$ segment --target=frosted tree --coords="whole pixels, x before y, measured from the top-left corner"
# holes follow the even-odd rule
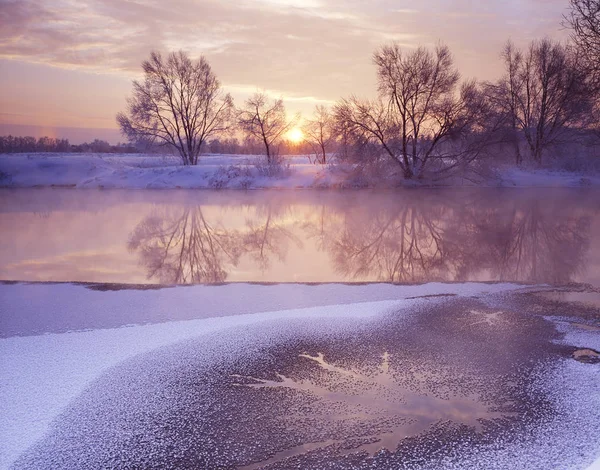
[[[263,144],[268,164],[277,163],[278,157],[278,147],[283,135],[294,126],[296,119],[288,120],[286,116],[285,108],[282,99],[278,99],[270,101],[265,93],[256,93],[246,101],[244,109],[240,113],[238,117],[238,123],[247,136],[258,140]]]
[[[157,52],[151,52],[150,59],[143,62],[144,80],[133,82],[133,93],[129,99],[127,112],[117,114],[117,121],[122,132],[131,141],[149,141],[167,145],[177,150],[184,165],[196,165],[203,146],[209,138],[226,131],[230,128],[233,111],[233,102],[231,96],[223,92],[219,81],[206,60],[202,56],[194,62],[185,52],[179,51],[168,55],[166,59]]]
[[[467,160],[474,160],[483,148],[483,139],[472,139],[477,122],[482,121],[485,100],[474,81],[460,85],[460,77],[448,48],[440,44],[433,52],[422,47],[406,53],[396,44],[382,46],[373,55],[379,83],[379,97],[375,100],[362,100],[356,97],[342,100],[335,105],[334,112],[337,127],[354,136],[361,142],[369,142],[377,147],[380,153],[398,164],[404,177],[408,179],[423,176],[427,169],[434,167],[437,174],[460,166]]]
[[[304,135],[304,139],[311,147],[317,162],[323,164],[327,163],[327,154],[335,140],[335,135],[332,116],[326,107],[322,105],[317,105],[314,112],[313,119],[306,121],[302,127],[302,131]]]

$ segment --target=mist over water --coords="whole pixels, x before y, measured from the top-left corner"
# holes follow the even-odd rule
[[[417,189],[386,191],[263,191],[259,192],[162,190],[158,191],[97,190],[79,191],[60,189],[2,190],[0,200],[0,227],[3,233],[0,266],[1,280],[187,284],[248,281],[263,282],[375,282],[416,283],[434,281],[510,281],[557,284],[578,282],[600,285],[600,192],[596,190],[550,189],[472,189]]]

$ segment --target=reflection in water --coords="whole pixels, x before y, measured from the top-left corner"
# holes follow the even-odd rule
[[[258,268],[263,272],[270,267],[270,257],[274,256],[280,261],[285,261],[289,241],[294,242],[297,248],[302,249],[302,244],[299,239],[281,222],[285,215],[285,209],[281,209],[277,210],[272,204],[267,204],[266,210],[261,211],[257,211],[257,217],[246,219],[245,230],[242,239],[242,248],[244,253],[248,253],[255,262]]]
[[[401,204],[385,204],[379,208],[365,207],[356,212],[346,212],[343,216],[340,226],[331,226],[325,249],[330,254],[336,270],[351,279],[373,278],[377,280],[392,282],[414,282],[440,280],[444,279],[448,270],[452,251],[447,251],[444,245],[444,217],[451,208],[447,206],[441,206],[439,200],[408,198]]]
[[[132,233],[128,243],[129,250],[139,252],[140,262],[147,270],[148,279],[156,278],[162,283],[218,283],[226,280],[227,272],[224,268],[227,264],[237,265],[240,254],[239,237],[236,232],[224,230],[223,227],[215,226],[207,222],[200,206],[191,208],[187,207],[180,211],[174,208],[159,209],[141,221]]]
[[[389,282],[412,283],[429,281],[504,280],[527,282],[569,283],[582,269],[589,247],[591,220],[590,212],[574,209],[567,204],[558,207],[538,197],[511,198],[499,204],[497,199],[482,201],[480,193],[467,194],[462,197],[414,192],[414,198],[406,198],[401,203],[362,208],[360,212],[348,211],[326,228],[318,222],[311,229],[312,236],[319,237],[325,251],[329,253],[336,270],[347,278],[356,280],[373,279]]]
[[[341,455],[365,451],[371,457],[384,448],[393,453],[404,438],[421,434],[437,423],[450,421],[482,430],[482,421],[498,419],[515,414],[509,412],[493,411],[479,399],[455,394],[442,399],[422,391],[412,391],[398,383],[390,370],[390,354],[384,352],[379,370],[372,373],[364,373],[343,368],[327,362],[322,353],[316,355],[300,354],[301,358],[313,361],[328,374],[329,379],[324,385],[312,380],[296,380],[277,373],[277,381],[234,375],[233,377],[243,382],[236,385],[254,388],[281,389],[294,390],[309,394],[317,400],[311,405],[316,409],[311,414],[313,420],[342,423],[355,420],[365,429],[370,429],[372,424],[379,431],[375,434],[366,434],[342,440],[327,440],[305,444],[278,453],[270,458],[241,468],[248,470],[259,468],[316,450],[339,444],[345,449]],[[304,417],[291,415],[283,418],[288,427]]]
[[[499,280],[515,280],[527,282],[545,282],[553,284],[569,283],[582,267],[585,255],[589,248],[591,217],[576,209],[549,205],[537,196],[512,201],[510,205],[485,212],[479,218],[479,223],[475,222],[472,241],[475,245],[481,247],[483,256],[489,257],[488,265],[490,266],[493,278]]]
[[[220,192],[174,191],[148,192],[49,190],[6,191],[0,203],[0,226],[4,234],[0,256],[0,279],[63,281],[189,283],[218,283],[226,281],[306,282],[377,281],[408,283],[436,281],[513,281],[563,284],[575,281],[600,284],[600,193],[582,190],[499,190],[495,189],[443,190],[416,189],[392,191],[302,191]]]
[[[227,278],[229,269],[237,267],[242,255],[248,255],[262,272],[268,269],[270,257],[274,256],[281,261],[285,260],[288,241],[294,240],[300,248],[300,243],[288,229],[279,222],[281,218],[270,204],[264,214],[258,212],[256,217],[247,219],[242,229],[226,229],[221,222],[209,223],[203,212],[201,205],[181,208],[157,208],[137,225],[129,238],[128,247],[130,251],[139,253],[140,263],[147,271],[147,279],[151,280],[155,279],[162,283],[188,284],[193,283],[223,283]]]

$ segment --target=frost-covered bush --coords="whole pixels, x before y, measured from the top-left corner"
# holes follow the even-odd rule
[[[260,158],[254,161],[253,165],[256,170],[257,174],[260,176],[272,178],[284,178],[290,176],[292,171],[291,170],[289,162],[285,162],[282,157],[272,158],[270,163],[264,158]]]
[[[587,135],[581,142],[567,143],[555,146],[548,152],[549,157],[543,166],[548,169],[562,171],[588,173],[600,173],[600,141],[595,135]]]
[[[228,166],[219,167],[217,171],[210,177],[208,183],[211,188],[218,189],[225,188],[232,185],[230,184],[235,181],[237,182],[236,187],[248,188],[250,186],[252,178],[252,173],[249,168],[236,165],[230,165]]]

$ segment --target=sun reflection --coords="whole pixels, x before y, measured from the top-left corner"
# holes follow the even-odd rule
[[[266,459],[241,467],[245,470],[253,470],[277,463],[281,463],[292,457],[303,456],[310,452],[341,445],[336,451],[342,455],[365,452],[371,457],[383,449],[394,453],[404,438],[420,435],[441,422],[453,422],[471,427],[478,432],[483,431],[483,423],[514,416],[513,412],[493,410],[474,393],[470,396],[453,393],[443,399],[421,390],[411,390],[397,382],[396,375],[390,368],[391,355],[386,350],[381,357],[381,362],[374,373],[366,373],[341,367],[327,361],[322,353],[313,356],[305,352],[298,357],[314,362],[322,371],[328,372],[328,380],[295,379],[276,372],[274,380],[234,374],[234,386],[256,389],[282,389],[293,390],[313,396],[315,409],[303,408],[301,414],[293,414],[283,418],[285,428],[296,424],[307,417],[314,419],[321,418],[328,422],[334,422],[348,427],[348,434],[341,439],[332,439],[310,442],[283,450]],[[350,431],[352,423],[361,422],[360,432]]]

